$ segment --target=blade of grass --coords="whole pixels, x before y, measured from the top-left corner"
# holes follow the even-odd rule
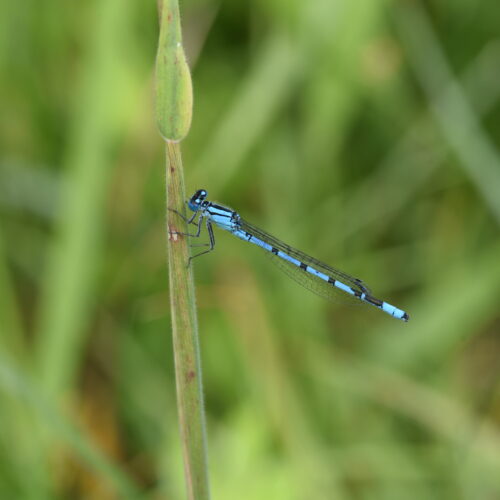
[[[36,415],[38,421],[43,423],[45,429],[53,440],[63,440],[86,465],[90,467],[99,477],[110,484],[118,492],[120,498],[137,499],[141,497],[137,486],[133,484],[124,472],[106,458],[84,433],[77,428],[51,403],[50,399],[43,396],[44,390],[28,377],[4,354],[0,354],[0,387],[13,397],[25,403],[32,413]],[[35,428],[33,432],[38,432]]]
[[[256,63],[242,83],[239,93],[213,134],[192,173],[194,179],[217,177],[219,190],[227,186],[239,165],[275,116],[281,106],[285,103],[294,87],[295,80],[300,70],[301,58],[285,35],[277,34],[272,36],[263,44],[255,58]],[[260,110],[254,109],[257,102]]]
[[[495,217],[500,223],[500,158],[497,150],[483,128],[479,118],[465,95],[460,84],[453,75],[439,42],[425,11],[418,2],[401,2],[396,8],[398,25],[401,37],[406,44],[408,54],[416,74],[428,98],[434,117],[441,127],[444,136],[459,158],[463,167]]]
[[[11,281],[6,263],[3,244],[3,235],[0,227],[0,324],[2,327],[2,333],[0,336],[0,344],[1,348],[15,354],[24,356],[25,352],[24,338],[24,334],[21,322],[21,316],[15,296],[13,285]]]
[[[498,294],[500,290],[500,266],[498,266],[498,256],[500,252],[500,243],[491,246],[482,254],[477,255],[475,261],[468,264],[461,262],[453,269],[438,278],[435,286],[427,290],[425,294],[410,307],[412,319],[405,328],[404,332],[398,331],[397,326],[388,325],[384,328],[388,334],[381,338],[375,335],[372,342],[367,342],[365,348],[371,359],[376,359],[382,363],[403,369],[423,369],[428,373],[431,366],[439,367],[445,357],[460,343],[464,341],[464,337],[479,332],[481,327],[498,313]]]
[[[483,422],[481,431],[474,443],[470,441],[471,431],[477,427],[477,417],[466,407],[452,398],[424,384],[415,381],[397,372],[357,360],[347,355],[337,356],[333,370],[331,362],[318,363],[313,372],[318,382],[337,389],[359,393],[419,422],[434,433],[449,441],[459,449],[469,448],[482,462],[497,469],[500,464],[500,434],[493,422]],[[320,348],[316,354],[319,360],[325,356]]]
[[[91,304],[94,278],[104,213],[104,203],[110,170],[109,158],[110,148],[116,137],[115,118],[117,103],[114,99],[113,85],[120,84],[115,79],[121,46],[120,42],[129,12],[119,0],[105,0],[98,3],[95,12],[96,21],[86,61],[82,70],[82,86],[74,119],[74,128],[69,135],[69,149],[65,163],[67,178],[58,211],[59,217],[55,227],[56,241],[50,255],[39,313],[40,319],[37,352],[40,371],[44,386],[57,396],[71,385],[82,355],[83,337]]]
[[[40,461],[39,448],[34,446],[35,436],[25,431],[33,425],[33,415],[14,397],[7,395],[2,391],[0,397],[1,416],[0,441],[5,442],[11,441],[16,444],[9,452],[9,462],[14,476],[15,486],[26,495],[26,498],[45,498],[48,489],[44,483],[46,479],[43,467],[39,466]],[[19,360],[20,364],[26,364],[26,346],[24,340],[24,329],[21,322],[21,316],[8,270],[4,257],[2,236],[2,232],[0,228],[0,323],[1,327],[0,344],[0,352],[8,353]],[[29,467],[31,472],[30,482],[25,480],[25,467]]]
[[[316,218],[325,213],[332,214],[332,225],[342,229],[344,235],[335,240],[339,242],[363,230],[365,235],[369,234],[371,228],[382,228],[380,221],[390,224],[393,220],[389,215],[399,213],[404,206],[417,196],[419,191],[449,155],[448,147],[436,140],[428,110],[422,113],[380,164],[357,188],[353,189],[348,198],[338,196],[327,198],[325,202],[317,205]],[[484,116],[494,107],[500,95],[500,86],[491,84],[497,81],[500,76],[496,62],[500,56],[500,44],[486,47],[461,75],[460,82],[479,116]],[[377,200],[390,197],[391,203],[378,203]],[[327,233],[324,237],[325,242],[322,246],[326,245],[331,239]],[[447,88],[445,93],[452,90]]]
[[[92,31],[88,31],[86,54],[81,69],[80,83],[67,139],[68,145],[64,160],[64,189],[59,200],[54,242],[49,251],[47,269],[41,283],[42,292],[38,314],[38,329],[34,354],[41,384],[46,394],[58,401],[62,395],[70,393],[84,353],[82,347],[92,302],[93,286],[99,251],[99,243],[104,214],[104,203],[110,170],[110,154],[120,125],[115,118],[120,104],[119,79],[125,28],[131,17],[130,6],[118,0],[105,0],[96,4],[93,13],[96,21]],[[33,440],[33,446],[40,446],[39,455],[45,457],[58,451],[50,441],[50,430],[46,419],[36,428],[41,439]],[[46,483],[50,484],[56,478],[46,469]],[[38,465],[41,469],[50,467],[50,461],[44,460]]]
[[[386,9],[386,1],[375,2],[360,0],[356,2],[308,2],[303,4],[304,28],[304,41],[311,46],[307,57],[308,69],[311,73],[305,91],[303,110],[304,130],[303,143],[306,156],[305,160],[308,165],[319,166],[328,171],[334,168],[333,173],[338,174],[349,165],[339,165],[338,154],[346,138],[366,90],[360,77],[364,51],[370,40],[375,36]],[[335,191],[338,187],[332,176],[329,180],[329,192]],[[316,175],[316,182],[320,189],[324,179]]]

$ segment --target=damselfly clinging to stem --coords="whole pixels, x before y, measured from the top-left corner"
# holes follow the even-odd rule
[[[228,207],[211,202],[207,200],[207,191],[202,189],[196,191],[189,201],[187,206],[195,213],[186,221],[197,226],[196,234],[188,234],[192,237],[200,237],[203,221],[205,221],[209,237],[208,249],[193,256],[189,260],[214,250],[215,242],[212,223],[241,239],[257,245],[270,254],[279,267],[300,284],[321,296],[333,300],[338,290],[346,296],[374,306],[394,317],[405,321],[409,321],[409,315],[404,311],[386,302],[374,297],[364,282],[347,274],[333,268],[284,243],[241,218],[239,214]]]

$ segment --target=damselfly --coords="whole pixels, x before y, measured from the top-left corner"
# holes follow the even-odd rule
[[[408,321],[409,315],[405,312],[386,302],[374,297],[369,289],[363,281],[333,268],[284,243],[262,230],[242,219],[239,214],[228,207],[207,201],[207,190],[197,190],[188,202],[188,207],[195,213],[186,221],[197,226],[197,232],[188,236],[200,237],[203,220],[205,221],[209,238],[208,249],[195,255],[191,259],[207,253],[213,250],[215,246],[215,241],[212,223],[239,238],[254,244],[266,251],[287,274],[300,284],[321,296],[331,299],[335,298],[336,292],[340,290],[344,295],[376,307],[397,319]]]

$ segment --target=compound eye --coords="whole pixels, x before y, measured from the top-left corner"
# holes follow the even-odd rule
[[[195,196],[196,197],[196,201],[199,203],[203,202],[206,199],[207,195],[207,191],[205,190],[198,190]]]
[[[206,191],[202,189],[201,190],[197,190],[190,199],[188,203],[189,208],[193,211],[195,212],[199,210],[207,196],[207,191]]]

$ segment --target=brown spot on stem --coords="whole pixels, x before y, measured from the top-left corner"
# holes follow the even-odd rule
[[[196,374],[194,370],[190,370],[187,374],[186,379],[186,383],[189,383],[195,378]]]
[[[168,229],[168,237],[169,241],[176,242],[180,240],[180,236],[179,232],[174,229],[173,230],[170,226]]]

